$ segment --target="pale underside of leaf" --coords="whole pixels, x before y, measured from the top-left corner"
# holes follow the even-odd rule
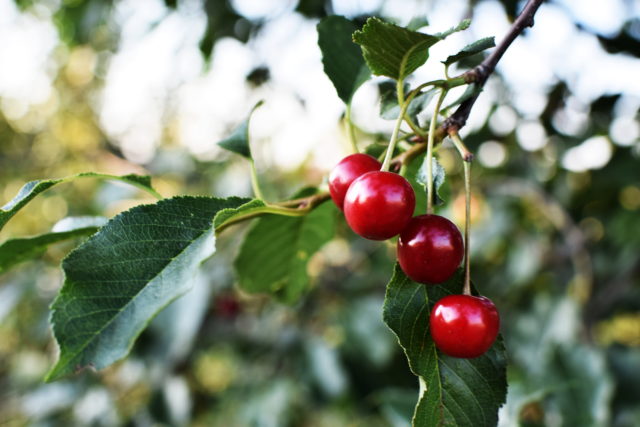
[[[432,166],[433,198],[433,205],[441,205],[445,202],[440,195],[439,190],[445,181],[446,175],[446,171],[438,161],[436,157],[432,157]],[[426,156],[416,175],[416,181],[423,186],[426,192],[428,182]]]

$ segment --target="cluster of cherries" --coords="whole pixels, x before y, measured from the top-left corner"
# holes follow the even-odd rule
[[[365,154],[352,154],[341,160],[329,175],[329,188],[332,199],[344,213],[347,222],[354,232],[368,239],[385,240],[399,234],[397,253],[399,263],[406,276],[417,282],[427,284],[440,284],[451,278],[462,261],[464,254],[464,244],[460,231],[452,222],[441,216],[430,214],[413,217],[415,206],[415,195],[411,184],[401,175],[380,170],[382,165],[377,159]],[[436,302],[430,316],[430,331],[437,348],[448,355],[463,358],[473,358],[484,354],[491,346],[497,337],[499,326],[499,316],[495,305],[487,298],[468,295],[449,295]]]

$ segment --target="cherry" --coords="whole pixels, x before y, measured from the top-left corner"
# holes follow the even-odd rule
[[[377,159],[367,154],[357,153],[348,156],[344,158],[334,167],[329,176],[329,188],[330,194],[335,204],[342,210],[346,192],[353,181],[360,176],[367,172],[379,170],[382,165]]]
[[[397,254],[400,265],[405,274],[413,280],[420,283],[433,284],[441,283],[449,279],[457,269],[464,256],[464,244],[460,231],[452,222],[441,216],[430,214],[414,217],[400,234],[397,246]]]
[[[231,293],[222,293],[217,296],[214,301],[215,309],[216,313],[222,318],[231,319],[235,318],[240,313],[242,309],[240,301]]]
[[[374,240],[384,240],[394,236],[402,231],[411,218],[415,207],[415,195],[409,182],[401,176],[395,173],[380,171],[374,171],[366,173],[353,181],[346,194],[344,201],[344,210],[346,221],[354,232],[366,238]]]
[[[434,306],[430,316],[430,327],[431,335],[437,348],[447,355],[460,358],[473,358],[484,354],[491,346],[498,335],[500,321],[498,312],[492,301],[485,297],[479,297],[468,295],[449,295],[439,300]]]

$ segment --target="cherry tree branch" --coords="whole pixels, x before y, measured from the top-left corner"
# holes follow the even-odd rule
[[[478,88],[482,88],[504,54],[518,36],[528,27],[533,26],[535,14],[544,0],[529,0],[520,14],[516,19],[503,39],[493,52],[480,64],[472,69],[462,74],[462,77],[466,83],[475,84]],[[456,110],[435,132],[434,139],[436,144],[441,142],[447,135],[456,133],[464,127],[479,93],[460,104]],[[397,170],[402,165],[406,165],[417,156],[426,151],[427,145],[425,137],[416,136],[415,140],[416,144],[392,160],[392,169]]]
[[[498,63],[506,51],[517,37],[528,27],[534,26],[534,16],[540,6],[544,0],[529,0],[520,14],[516,19],[508,32],[500,43],[492,53],[476,67],[464,73],[466,81],[473,82],[478,88],[482,88],[486,82],[488,78],[494,71]],[[479,94],[478,94],[463,102],[451,116],[443,123],[442,127],[445,134],[449,134],[457,131],[464,127],[469,116],[472,108]]]

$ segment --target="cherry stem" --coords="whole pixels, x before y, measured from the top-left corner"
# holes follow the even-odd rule
[[[393,155],[398,138],[398,135],[405,115],[409,105],[416,93],[413,90],[409,95],[406,100],[404,99],[403,86],[403,81],[398,79],[397,86],[398,99],[401,106],[401,110],[398,117],[392,134],[390,140],[381,169],[381,171],[389,171]]]
[[[251,181],[252,187],[254,194],[257,198],[261,200],[265,200],[259,184],[256,167],[253,158],[252,158],[248,160],[250,161],[251,178]]]
[[[471,295],[470,264],[470,229],[471,207],[471,177],[470,168],[473,155],[467,148],[457,132],[452,132],[450,136],[463,161],[464,173],[465,199],[465,218],[464,241],[464,248],[465,272],[463,294],[467,295]]]
[[[289,201],[278,204],[268,204],[263,206],[259,206],[245,211],[241,214],[233,216],[218,226],[215,231],[219,233],[230,226],[247,220],[268,214],[295,217],[303,216],[308,214],[319,205],[330,199],[330,195],[327,191],[304,198]]]
[[[350,144],[354,153],[358,153],[359,151],[357,145],[356,137],[355,132],[355,128],[351,118],[351,105],[349,102],[346,106],[345,116],[345,120],[347,129],[347,132]]]
[[[481,64],[464,73],[463,76],[467,83],[474,83],[480,88],[482,88],[490,75],[494,72],[496,66],[504,54],[516,38],[528,27],[532,27],[534,23],[534,17],[538,9],[544,0],[529,0],[518,17],[515,20],[507,33],[492,53],[483,60]],[[478,94],[460,104],[452,116],[445,121],[442,126],[447,132],[460,130],[466,123],[478,95]]]
[[[470,222],[471,212],[470,193],[471,195],[470,186],[470,161],[464,161],[465,196],[465,227],[464,234],[465,246],[464,250],[465,266],[465,272],[463,293],[466,295],[471,295],[470,265]]]
[[[442,89],[436,103],[433,115],[431,118],[428,135],[426,159],[427,175],[427,214],[431,214],[433,211],[433,173],[432,166],[433,152],[434,138],[437,120],[443,100],[447,93],[447,89]]]

